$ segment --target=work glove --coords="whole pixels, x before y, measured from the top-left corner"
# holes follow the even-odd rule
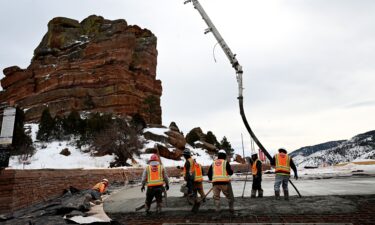
[[[296,173],[294,176],[295,180],[298,180],[298,175]]]
[[[141,192],[143,192],[145,190],[145,186],[142,186],[141,188]]]
[[[169,186],[170,185],[166,184],[166,187],[165,187],[167,191],[169,190]]]

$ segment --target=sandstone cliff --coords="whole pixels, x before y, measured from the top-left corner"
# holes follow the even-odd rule
[[[3,69],[5,76],[1,81],[3,90],[0,94],[0,103],[5,102],[19,106],[26,110],[26,121],[38,121],[44,107],[48,106],[52,114],[62,114],[67,113],[74,109],[80,111],[110,112],[129,116],[139,113],[149,123],[161,124],[161,114],[160,99],[162,92],[161,81],[156,79],[157,52],[156,47],[157,40],[153,33],[146,29],[142,29],[137,26],[129,26],[125,20],[116,20],[112,21],[93,15],[80,22],[72,19],[59,17],[51,20],[48,24],[48,31],[35,51],[30,65],[25,70],[15,66]]]

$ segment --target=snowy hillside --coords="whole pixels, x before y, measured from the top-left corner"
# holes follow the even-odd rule
[[[38,129],[38,124],[27,124],[26,127],[31,127],[31,135],[36,151],[34,155],[27,160],[22,160],[21,157],[15,156],[11,157],[9,163],[9,168],[18,169],[35,169],[54,168],[58,169],[79,168],[108,168],[111,161],[114,161],[115,155],[108,155],[100,157],[95,157],[88,153],[83,152],[84,148],[80,149],[73,144],[73,140],[69,141],[37,142],[36,137]],[[134,155],[135,162],[128,161],[128,163],[135,167],[140,167],[146,165],[151,155],[144,152],[149,148],[157,144],[163,144],[158,142],[147,140],[142,136],[138,137],[144,141],[143,149],[141,149],[142,154],[139,157]],[[190,148],[195,159],[203,165],[208,165],[212,163],[212,158],[204,149],[198,148],[194,149]],[[168,159],[162,157],[161,159],[164,166],[183,166],[184,160],[179,161]],[[163,134],[170,129],[167,128],[149,128],[144,131],[152,132],[158,135],[165,135]],[[68,149],[71,154],[68,157],[59,153],[64,149]]]
[[[326,149],[322,149],[306,156],[293,152],[290,154],[294,156],[294,160],[298,167],[313,166],[333,165],[339,163],[357,161],[361,161],[369,159],[375,159],[375,131],[371,131],[363,134],[360,134],[346,141],[341,141],[337,146]]]

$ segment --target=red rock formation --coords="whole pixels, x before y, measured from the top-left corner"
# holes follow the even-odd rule
[[[99,16],[90,16],[81,22],[71,19],[58,17],[51,20],[48,24],[48,31],[34,52],[34,57],[26,70],[15,66],[4,69],[5,78],[0,81],[4,90],[0,94],[0,102],[12,102],[26,110],[26,120],[31,121],[39,120],[43,110],[47,105],[52,114],[64,114],[69,112],[73,109],[80,111],[109,112],[125,115],[132,115],[139,113],[148,123],[161,124],[161,116],[160,97],[162,93],[161,81],[156,79],[157,52],[156,47],[157,39],[149,30],[140,28],[136,26],[129,26],[125,20],[119,20],[111,21]]]

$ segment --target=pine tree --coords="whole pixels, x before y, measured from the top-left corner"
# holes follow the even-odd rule
[[[42,113],[42,115],[40,120],[39,129],[36,138],[41,141],[48,141],[52,139],[53,138],[53,134],[52,136],[55,126],[55,122],[50,113],[49,109],[47,107]]]
[[[234,152],[234,150],[231,145],[230,143],[225,136],[224,136],[220,143],[221,147],[221,149],[225,150],[227,154],[228,157],[232,157]]]
[[[81,118],[79,113],[75,110],[71,111],[67,118],[66,117],[63,123],[63,127],[66,134],[81,134],[84,132],[85,128],[85,124],[83,120]]]
[[[24,112],[20,108],[16,108],[16,112],[15,123],[14,128],[12,145],[13,149],[11,152],[12,155],[23,155],[26,159],[31,156],[33,155],[35,149],[34,149],[32,140],[30,134],[30,130],[29,132],[25,132],[24,125]]]

